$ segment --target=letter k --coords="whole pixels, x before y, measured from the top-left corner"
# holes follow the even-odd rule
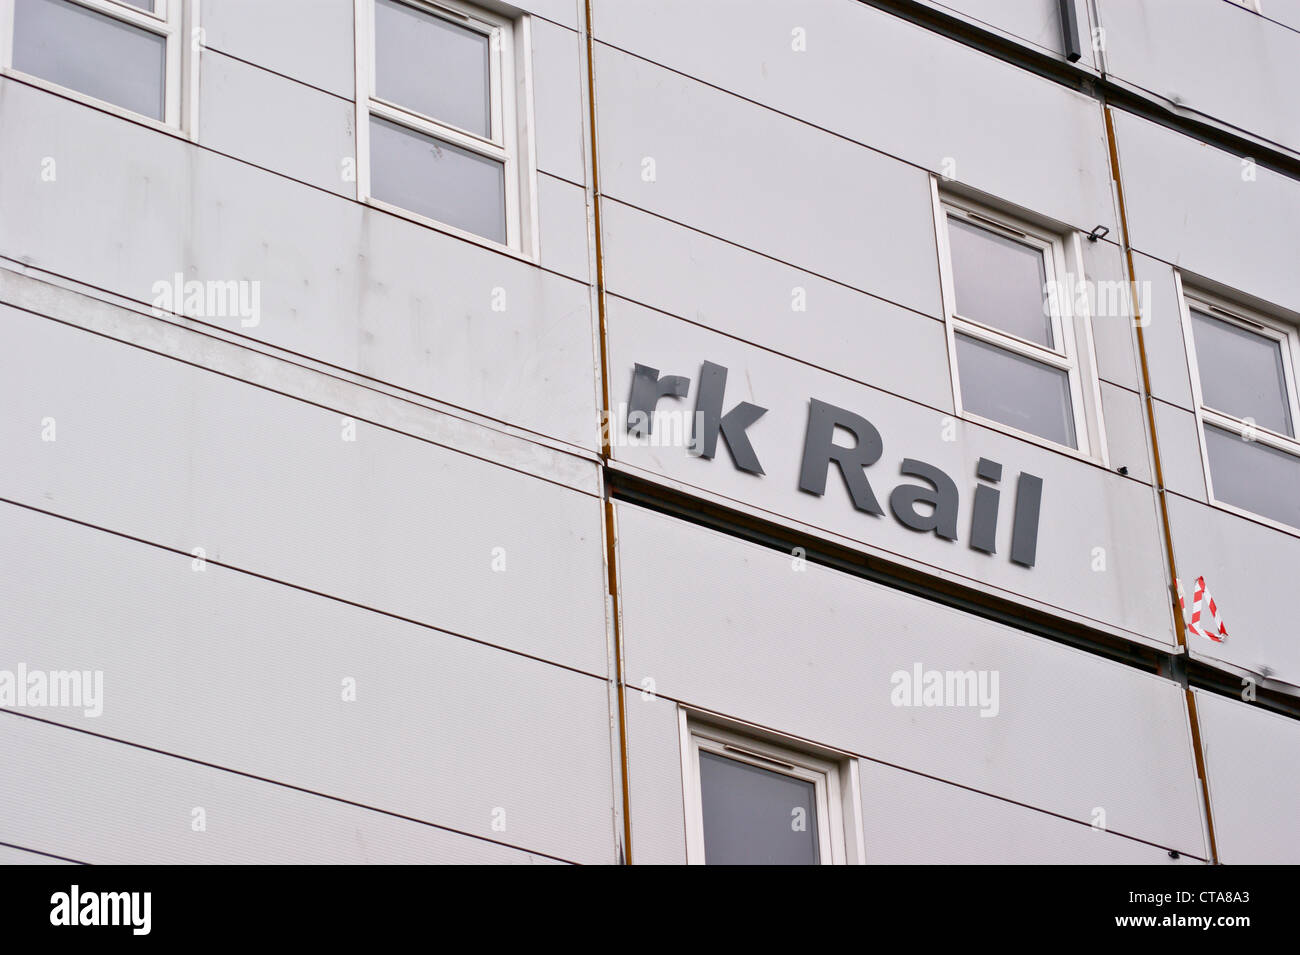
[[[712,459],[715,455],[719,431],[725,440],[730,454],[737,468],[755,474],[765,474],[746,433],[747,428],[768,410],[748,402],[736,404],[725,416],[722,411],[728,368],[706,361],[702,366],[697,398],[695,428],[693,432],[693,446],[703,458]]]

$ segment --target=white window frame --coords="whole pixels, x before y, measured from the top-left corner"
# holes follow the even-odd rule
[[[396,0],[407,6],[488,35],[490,56],[491,136],[483,137],[376,96],[375,0],[355,0],[356,49],[356,99],[357,199],[363,203],[479,244],[536,262],[539,246],[536,201],[537,192],[535,150],[531,134],[533,126],[531,84],[531,18],[526,14],[515,20],[489,9],[455,0]],[[370,117],[376,116],[418,133],[437,138],[504,164],[506,239],[505,244],[376,198],[371,194],[369,140]]]
[[[195,140],[198,91],[197,74],[202,35],[199,29],[199,0],[154,0],[154,11],[148,12],[121,0],[64,0],[161,36],[165,38],[164,115],[160,120],[46,79],[13,68],[15,0],[0,0],[0,75],[4,75],[172,134],[181,133]],[[184,42],[187,35],[192,35],[192,42]]]
[[[820,865],[862,864],[865,860],[862,832],[861,790],[856,757],[825,750],[815,750],[792,740],[711,715],[691,713],[678,707],[686,831],[687,864],[705,864],[705,850],[699,754],[704,751],[812,783],[815,793]]]
[[[1300,436],[1300,385],[1297,381],[1297,372],[1300,368],[1300,331],[1295,326],[1201,289],[1185,288],[1180,273],[1175,272],[1182,323],[1198,429],[1198,436],[1208,501],[1213,506],[1295,535],[1300,535],[1300,527],[1284,523],[1248,509],[1219,500],[1215,496],[1205,429],[1209,425],[1235,434],[1245,439],[1249,431],[1252,441],[1282,451],[1300,459],[1300,438],[1288,436],[1208,406],[1204,399],[1192,319],[1193,309],[1207,313],[1214,318],[1280,343],[1287,404],[1293,431]]]
[[[1081,239],[1077,231],[1062,235],[997,210],[973,200],[939,192],[937,179],[931,177],[933,204],[954,405],[958,417],[1079,458],[1109,464],[1101,406],[1101,397],[1087,297],[1079,294],[1084,275]],[[983,229],[1038,249],[1043,253],[1046,279],[1054,293],[1049,296],[1054,347],[1050,348],[958,314],[948,229],[949,215]],[[972,412],[963,406],[956,338],[958,333],[1067,373],[1077,447],[1068,446]]]

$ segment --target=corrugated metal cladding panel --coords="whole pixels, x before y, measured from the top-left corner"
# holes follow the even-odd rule
[[[1200,862],[1189,856],[1172,859],[1167,849],[1114,834],[1088,824],[1070,820],[869,760],[859,760],[863,809],[864,839],[868,864],[1172,864]]]
[[[1242,158],[1117,109],[1114,114],[1129,226],[1134,248],[1190,272],[1281,307],[1300,312],[1300,271],[1294,267],[1296,224],[1300,219],[1300,182],[1245,163]],[[1285,97],[1262,97],[1272,102],[1289,102]],[[1216,2],[1233,14],[1230,3]]]
[[[1096,101],[860,2],[849,0],[750,0],[743,5],[672,0],[651,3],[596,0],[595,33],[599,40],[901,159],[1037,213],[1088,231],[1100,224],[1115,227],[1104,122]],[[751,118],[736,99],[698,92],[698,84],[669,82],[645,65],[630,66],[603,50],[597,52],[597,91],[604,165],[622,162],[622,139],[610,144],[607,130],[636,127],[637,120],[662,112],[696,137],[730,142],[739,152],[731,172],[758,210],[772,210],[776,191],[807,199],[823,188],[842,194],[827,216],[849,220],[857,229],[897,238],[900,225],[883,202],[861,217],[852,205],[874,182],[847,188],[839,181],[840,147],[829,146],[817,156],[815,131],[804,125]],[[656,117],[646,128],[636,159],[668,149]],[[786,138],[809,142],[808,153],[786,156]],[[785,168],[759,185],[749,183],[779,160]],[[765,126],[772,140],[760,146],[742,143],[742,138],[762,136]],[[795,30],[803,30],[807,51],[797,52]],[[875,178],[871,169],[862,169],[862,179]]]
[[[224,56],[205,56],[202,87],[206,98],[211,61],[227,57],[244,61],[248,68],[265,74],[265,83],[278,77],[330,94],[351,111],[355,98],[354,0],[241,0],[202,0],[201,11],[204,47]],[[576,28],[580,0],[520,0],[512,5],[545,18],[532,21],[533,104],[537,131],[539,168],[578,182],[586,181],[583,154],[582,72]],[[210,120],[205,98],[200,111],[201,133]],[[266,109],[268,115],[294,121],[293,115]],[[336,178],[338,158],[331,153],[324,157],[334,162]]]
[[[533,102],[537,163],[540,170],[580,184],[587,181],[588,161],[584,148],[588,126],[584,103],[587,74],[581,58],[582,42],[577,33],[539,18],[532,23],[532,60]]]
[[[355,95],[354,0],[238,0],[202,0],[200,13],[204,45],[249,62],[261,68],[319,88],[349,100]],[[581,0],[517,0],[510,6],[546,18],[571,30],[577,27]]]
[[[1289,93],[1300,87],[1300,34],[1237,4],[1216,0],[1097,0],[1100,21],[1105,31],[1106,66],[1112,76],[1168,100],[1181,109],[1199,113],[1295,151],[1300,151],[1300,116]],[[1276,0],[1264,0],[1262,6],[1267,17]]]
[[[1091,309],[1091,326],[1098,378],[1135,391],[1140,390],[1136,342],[1133,325],[1129,277],[1123,256],[1115,242],[1104,239],[1094,242],[1082,242],[1083,276],[1094,283],[1099,292]]]
[[[922,170],[601,44],[595,54],[602,191],[616,199],[927,314],[941,315],[930,183]],[[684,38],[693,33],[680,18],[677,31]]]
[[[203,50],[201,67],[199,140],[202,145],[303,182],[355,199],[357,185],[343,176],[348,164],[355,170],[355,106],[351,100],[344,100],[219,53]]]
[[[99,864],[422,864],[433,863],[552,864],[556,860],[493,842],[114,741],[5,713],[0,714],[0,740],[8,770],[0,781],[0,839],[78,861]],[[59,861],[0,847],[0,863],[27,864]]]
[[[1124,462],[1131,479],[1147,483],[1151,483],[1150,450],[1146,432],[1144,411],[1139,395],[1135,392],[1115,386],[1107,382],[1101,382],[1102,413],[1106,423],[1109,452],[1117,462]]]
[[[56,156],[58,180],[39,190],[19,175],[0,178],[0,254],[145,303],[155,301],[157,285],[182,272],[186,280],[259,282],[260,322],[245,328],[239,316],[207,319],[213,325],[573,444],[594,449],[598,438],[589,286],[514,258],[333,195],[12,81],[0,79],[0,139],[14,168],[41,169],[42,157]],[[543,225],[543,244],[569,249],[586,241],[581,189],[548,192],[547,210],[564,201],[572,207],[547,219],[572,232],[581,221],[582,233],[550,239]]]
[[[1219,861],[1229,864],[1300,864],[1300,840],[1296,834],[1296,820],[1300,805],[1300,723],[1253,707],[1241,702],[1195,690],[1198,721],[1204,750]]]
[[[605,287],[612,293],[939,409],[952,407],[952,386],[946,363],[946,342],[943,321],[905,308],[617,202],[607,200],[602,208]]]
[[[1182,313],[1174,267],[1168,262],[1139,253],[1133,253],[1135,279],[1138,284],[1139,293],[1145,301],[1142,314],[1145,323],[1143,333],[1152,395],[1160,400],[1191,411],[1193,404],[1188,354],[1183,332]]]
[[[627,403],[635,363],[693,379],[688,397],[660,401],[659,442],[633,445],[621,431],[614,450],[617,460],[770,512],[967,578],[971,585],[1031,599],[1081,619],[1091,619],[1147,639],[1173,645],[1172,613],[1167,596],[1155,501],[1151,488],[1102,468],[855,383],[650,310],[612,298],[608,302],[613,397]],[[855,510],[838,474],[830,472],[823,497],[798,490],[810,397],[867,417],[881,433],[885,453],[866,473],[885,509],[890,489],[906,480],[898,476],[902,458],[916,458],[942,468],[956,483],[960,494],[959,541],[952,542],[912,531],[890,516],[878,517]],[[769,410],[747,430],[765,475],[738,471],[721,445],[713,460],[690,454],[684,445],[664,446],[663,439],[675,433],[666,415],[677,411],[687,420],[680,432],[689,437],[701,363],[706,360],[728,367],[724,410],[745,399]],[[977,461],[982,455],[1004,465],[997,556],[979,553],[968,546]],[[1024,471],[1044,479],[1036,566],[1027,569],[1008,560],[1017,473]],[[943,353],[894,357],[902,365],[947,359]],[[1112,467],[1137,464],[1111,456]],[[1129,450],[1145,457],[1145,449],[1129,443]]]
[[[236,0],[204,0],[203,11],[207,40],[202,55],[198,133],[202,143],[300,180],[355,197],[355,179],[343,180],[341,158],[354,154],[353,118],[355,111],[352,36],[352,0],[306,0],[309,10],[295,9],[301,2],[247,3]],[[579,58],[580,44],[575,31],[538,18],[532,24],[532,63],[533,115],[538,169],[581,183],[585,181],[583,91],[584,72]],[[335,52],[328,63],[312,57],[332,48]],[[300,160],[293,166],[274,160],[287,154]],[[241,128],[232,114],[242,110],[244,124]],[[336,114],[346,115],[346,123],[335,121]],[[278,34],[285,46],[272,45]]]
[[[1163,476],[1166,490],[1204,503],[1206,499],[1206,486],[1198,432],[1200,427],[1193,413],[1158,400],[1154,404],[1155,428],[1160,450]]]
[[[684,801],[677,704],[654,695],[653,689],[632,687],[625,691],[626,706],[630,816],[632,824],[632,861],[636,864],[674,865],[686,863]]]
[[[1103,807],[1111,831],[1205,858],[1190,732],[1181,689],[1172,682],[829,569],[812,565],[803,569],[788,555],[625,504],[618,512],[626,678],[633,687],[651,677],[659,695],[821,744],[894,764],[1090,824],[1095,807]],[[908,707],[892,705],[894,673],[922,670],[990,671],[998,673],[998,714],[986,717],[973,707]]]
[[[102,714],[87,716],[82,708],[42,708],[33,715],[62,724],[576,862],[613,862],[611,749],[606,684],[602,680],[214,565],[195,571],[191,558],[9,504],[0,506],[0,604],[6,607],[6,633],[1,649],[4,669],[103,671]],[[210,781],[231,814],[238,814],[238,786]],[[183,774],[158,766],[148,774],[179,790]],[[120,764],[130,758],[101,747],[90,765]],[[276,802],[280,795],[245,792],[247,803]],[[344,700],[346,679],[355,680],[355,700]],[[84,767],[87,763],[69,752],[62,765]],[[81,812],[71,795],[60,812]],[[429,565],[429,587],[438,586],[436,565]],[[179,808],[202,804],[186,794]],[[119,852],[105,836],[105,855]],[[224,852],[243,852],[237,838]],[[69,582],[75,582],[76,600],[68,599]],[[2,839],[22,846],[39,840]]]
[[[344,98],[353,98],[355,91],[354,0],[277,0],[273,4],[260,0],[201,0],[202,42],[207,46],[302,83],[314,86]]]
[[[1168,502],[1176,564],[1190,600],[1192,582],[1202,575],[1230,637],[1221,643],[1189,635],[1189,647],[1195,656],[1225,662],[1300,687],[1300,651],[1293,604],[1296,570],[1300,565],[1300,538],[1211,506],[1173,495]]]
[[[355,441],[344,440],[345,418],[333,412],[16,309],[0,306],[0,398],[8,412],[0,418],[0,441],[13,455],[0,474],[0,496],[188,553],[202,547],[206,558],[600,675],[607,672],[601,503],[594,497],[379,427],[356,421]],[[42,420],[54,418],[57,441],[42,441]]]

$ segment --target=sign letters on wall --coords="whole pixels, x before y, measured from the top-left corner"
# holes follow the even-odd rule
[[[798,487],[803,493],[824,496],[831,464],[837,467],[855,509],[879,517],[885,512],[866,472],[880,460],[884,450],[881,435],[870,421],[852,411],[810,398]],[[765,474],[747,429],[768,410],[743,400],[724,412],[728,368],[706,360],[701,367],[691,441],[692,450],[704,459],[713,459],[721,437],[737,469],[759,476]],[[959,487],[944,470],[924,461],[908,457],[901,462],[900,476],[919,479],[922,483],[901,483],[891,490],[886,501],[893,517],[910,530],[952,541],[958,540]],[[640,437],[650,436],[656,407],[662,398],[683,399],[689,391],[690,379],[679,375],[661,375],[656,368],[635,364],[627,415],[627,433]],[[976,469],[976,484],[969,533],[970,548],[991,555],[997,553],[996,532],[1001,493],[1002,464],[980,457]],[[1035,564],[1043,480],[1033,474],[1018,474],[1009,556],[1013,562],[1030,568]],[[853,444],[836,444],[836,428],[853,435]]]

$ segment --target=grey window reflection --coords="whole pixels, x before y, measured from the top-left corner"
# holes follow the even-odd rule
[[[505,192],[504,167],[502,163],[388,121],[371,117],[371,194],[376,198],[500,243],[506,242]]]
[[[147,12],[154,12],[154,4],[155,0],[122,0],[127,4],[138,8]]]
[[[158,120],[164,119],[165,89],[165,37],[65,0],[16,0],[13,36],[13,68]]]
[[[737,864],[815,865],[820,863],[814,788],[813,783],[712,753],[700,751],[700,770],[706,864]],[[802,817],[801,829],[795,822]]]
[[[1294,434],[1289,410],[1281,342],[1193,309],[1191,314],[1203,399],[1208,407],[1241,418],[1251,417],[1259,426],[1290,436]]]
[[[963,407],[968,411],[1069,447],[1077,447],[1068,375],[1065,371],[958,333],[955,338]]]
[[[1215,496],[1217,500],[1295,527],[1300,528],[1300,458],[1260,443],[1246,440],[1233,432],[1206,425],[1206,444]]]
[[[1046,272],[1042,250],[949,216],[949,242],[958,315],[1048,347],[1055,347],[1050,318],[1045,305]]]
[[[491,138],[490,97],[489,38],[484,34],[393,0],[378,0],[375,7],[376,95],[384,100],[486,138]]]

